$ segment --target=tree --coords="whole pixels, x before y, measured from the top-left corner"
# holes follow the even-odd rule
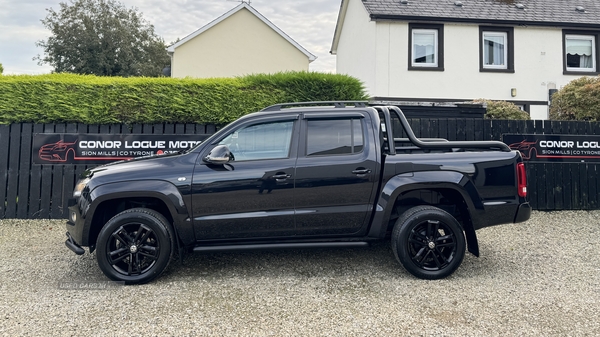
[[[164,40],[155,34],[153,26],[147,22],[135,8],[129,9],[116,0],[71,0],[70,4],[60,2],[60,10],[47,9],[48,15],[40,21],[53,34],[46,40],[40,40],[36,44],[44,49],[44,56],[35,57],[40,65],[47,64],[53,66],[55,72],[65,72],[103,76],[160,76],[164,67],[170,64]]]
[[[600,76],[594,77],[581,77],[570,82],[557,92],[553,94],[550,109],[550,119],[559,120],[577,120],[600,121]]]
[[[2,65],[0,62],[0,75],[4,74],[3,73],[3,69],[4,70]]]
[[[518,107],[514,104],[510,102],[504,101],[497,101],[481,99],[473,101],[476,103],[483,103],[487,104],[487,110],[485,116],[486,119],[499,119],[522,120],[529,120],[530,118],[529,114]]]

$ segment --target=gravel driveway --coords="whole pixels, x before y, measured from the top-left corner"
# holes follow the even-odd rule
[[[530,222],[489,228],[478,231],[481,257],[466,256],[462,266],[449,278],[437,281],[419,280],[407,273],[394,259],[388,242],[365,249],[258,252],[200,254],[188,256],[183,266],[175,260],[159,279],[150,284],[139,286],[116,286],[103,289],[67,289],[68,285],[106,286],[108,282],[97,266],[94,255],[77,256],[65,248],[64,221],[0,220],[0,335],[129,335],[241,335],[254,336],[273,335],[330,336],[371,335],[375,336],[430,335],[463,336],[525,335],[600,336],[600,211],[558,212],[534,212]]]

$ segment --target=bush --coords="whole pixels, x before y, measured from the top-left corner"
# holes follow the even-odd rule
[[[487,106],[485,117],[487,119],[499,119],[522,120],[529,120],[530,118],[529,114],[518,107],[514,104],[510,102],[504,101],[497,101],[481,99],[473,101],[476,103],[485,103]]]
[[[561,120],[577,120],[600,121],[600,76],[595,77],[583,77],[572,81],[565,86],[553,95],[550,110],[550,119]]]
[[[89,75],[57,74],[31,76],[1,76],[0,81],[0,123],[30,122],[35,123],[75,123],[98,124],[125,123],[205,123],[224,124],[232,121],[243,115],[277,103],[302,101],[363,100],[367,98],[362,83],[356,79],[348,76],[310,72],[287,72],[270,75],[253,75],[235,78],[205,79],[145,78],[98,77]]]

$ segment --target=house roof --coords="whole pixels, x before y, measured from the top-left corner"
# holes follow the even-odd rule
[[[301,52],[307,56],[310,62],[314,61],[317,57],[308,51],[295,41],[251,6],[245,2],[242,2],[241,4],[204,26],[167,48],[167,53],[173,53],[176,48],[195,38],[197,36],[201,34],[225,20],[242,9],[246,9],[249,11],[262,21],[287,41],[297,48]]]
[[[388,19],[419,20],[426,19],[440,21],[471,22],[498,22],[525,25],[567,26],[572,27],[593,26],[600,29],[600,1],[596,0],[407,0],[362,0],[367,11],[373,20]]]
[[[363,5],[373,21],[384,20],[479,23],[494,24],[519,25],[558,26],[563,27],[600,29],[600,0],[595,0],[362,0]],[[332,55],[336,53],[340,35],[342,29],[349,0],[342,0],[334,35],[331,51]]]

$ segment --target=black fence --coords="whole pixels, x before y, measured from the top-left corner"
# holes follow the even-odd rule
[[[600,180],[597,175],[600,171],[600,163],[587,162],[583,163],[535,162],[526,162],[528,182],[528,192],[531,205],[535,210],[583,210],[600,209]],[[508,120],[456,119],[423,118],[419,119],[411,119],[410,123],[417,137],[426,138],[445,138],[449,140],[502,140],[502,134],[575,135],[600,135],[600,122],[530,120],[526,121]],[[401,125],[395,125],[395,135],[401,134]]]
[[[71,195],[77,178],[89,165],[44,165],[32,164],[32,149],[33,135],[37,133],[137,134],[212,134],[218,129],[213,125],[187,124],[124,125],[45,124],[24,124],[0,125],[0,143],[4,150],[0,152],[0,202],[0,218],[43,219],[58,219],[67,217],[67,200]],[[533,208],[540,210],[563,210],[596,209],[600,208],[600,199],[597,193],[600,189],[600,181],[597,177],[600,164],[590,163],[567,163],[527,162],[527,168],[530,200]],[[438,138],[445,138],[449,140],[501,140],[502,134],[545,134],[600,135],[600,123],[592,122],[487,120],[467,118],[420,118],[409,120],[417,137]]]
[[[67,201],[71,196],[77,179],[86,169],[98,165],[44,165],[32,164],[32,151],[33,135],[37,133],[70,133],[93,134],[209,134],[215,133],[217,128],[213,125],[191,124],[97,125],[75,124],[24,124],[0,125],[0,145],[5,150],[0,152],[0,202],[0,218],[39,219],[59,219],[68,217]]]

